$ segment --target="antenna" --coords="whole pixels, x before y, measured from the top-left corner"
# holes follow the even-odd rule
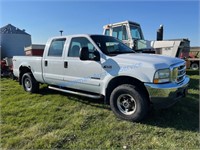
[[[61,36],[62,36],[63,30],[61,30],[59,31]]]

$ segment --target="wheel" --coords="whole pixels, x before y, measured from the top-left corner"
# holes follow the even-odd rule
[[[123,84],[115,88],[111,94],[110,101],[110,105],[112,110],[116,116],[120,118],[125,120],[137,122],[142,120],[147,114],[149,107],[147,97],[143,96],[141,93],[141,91],[137,91],[135,87],[132,85],[127,84]]]
[[[191,64],[190,68],[193,70],[198,70],[199,68],[199,67],[198,63],[195,62]]]
[[[31,73],[25,73],[22,77],[22,85],[25,91],[32,93],[34,93],[38,92],[39,88],[39,84],[35,79]]]

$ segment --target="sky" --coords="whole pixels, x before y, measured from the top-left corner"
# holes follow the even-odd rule
[[[64,30],[63,35],[80,34],[103,34],[103,26],[110,23],[114,23],[128,20],[136,22],[140,24],[142,28],[144,36],[146,40],[156,40],[156,31],[162,23],[164,26],[164,39],[172,39],[189,38],[191,46],[200,46],[200,1],[196,0],[173,1],[173,0],[164,1],[140,0],[100,0],[93,1],[81,0],[29,0],[0,0],[0,28],[8,24],[12,24],[20,29],[24,29],[31,35],[33,44],[45,44],[48,38],[60,35],[60,30]]]

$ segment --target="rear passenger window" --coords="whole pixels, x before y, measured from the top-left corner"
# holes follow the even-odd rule
[[[51,44],[49,49],[48,56],[58,57],[62,57],[63,50],[66,39],[64,38],[62,39],[57,39],[53,40]]]

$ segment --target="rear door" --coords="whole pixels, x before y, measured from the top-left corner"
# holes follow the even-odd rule
[[[45,49],[45,53],[43,57],[43,76],[46,83],[53,85],[57,85],[62,84],[63,80],[64,61],[63,53],[65,46],[66,38],[56,38],[58,39],[53,39],[50,43],[46,44],[50,47],[47,47],[48,50]]]

